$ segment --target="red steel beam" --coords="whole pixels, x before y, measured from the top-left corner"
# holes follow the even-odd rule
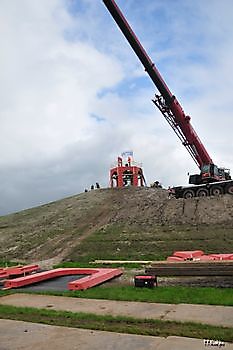
[[[8,267],[0,269],[0,278],[8,278],[11,276],[22,275],[34,272],[39,270],[40,269],[39,265],[35,265],[36,264],[32,265],[28,265],[24,266],[20,265],[16,266]]]
[[[115,277],[119,276],[124,272],[120,269],[111,269],[103,268],[101,269],[95,269],[98,270],[98,271],[90,276],[85,277],[75,281],[69,282],[68,287],[69,290],[83,290],[87,289],[102,283]]]
[[[73,290],[83,290],[104,282],[114,277],[121,275],[124,272],[120,269],[96,268],[88,269],[90,268],[60,268],[51,270],[37,273],[30,275],[4,281],[4,289],[17,288],[36,283],[46,280],[58,277],[70,275],[89,275],[83,278],[69,283],[68,285],[68,289]]]

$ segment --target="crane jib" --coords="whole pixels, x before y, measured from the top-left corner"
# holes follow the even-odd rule
[[[119,8],[115,2],[111,0],[103,0],[104,3],[126,38],[141,62],[154,83],[160,92],[164,97],[168,103],[172,96],[172,94],[161,76],[154,63],[153,63],[143,47],[124,16]]]
[[[137,56],[143,65],[146,71],[159,91],[164,100],[163,104],[164,108],[160,108],[158,104],[155,103],[166,118],[166,113],[169,115],[168,118],[173,119],[169,123],[177,134],[181,134],[181,139],[183,144],[189,151],[200,168],[205,164],[212,164],[213,162],[207,151],[197,135],[190,122],[190,117],[186,116],[180,104],[171,92],[154,64],[151,60],[119,8],[114,0],[102,0],[124,35]]]

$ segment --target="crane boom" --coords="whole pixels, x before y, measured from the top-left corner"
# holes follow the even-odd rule
[[[160,110],[168,122],[182,142],[200,169],[205,165],[213,164],[213,161],[195,131],[190,122],[190,117],[185,114],[180,104],[176,98],[171,92],[163,79],[155,65],[151,60],[119,8],[114,0],[102,0],[129,43],[144,67],[146,71],[157,88],[161,95],[155,95],[155,99],[153,101]]]

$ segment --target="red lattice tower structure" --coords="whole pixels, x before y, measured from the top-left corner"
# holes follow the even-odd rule
[[[112,167],[110,170],[110,186],[111,188],[115,187],[120,188],[125,187],[132,186],[136,187],[145,186],[146,184],[143,172],[142,167],[134,162],[132,158],[132,155],[130,155],[125,159],[122,154],[121,158],[120,155],[117,160],[117,165]]]

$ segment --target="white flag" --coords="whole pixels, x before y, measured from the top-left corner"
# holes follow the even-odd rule
[[[122,152],[121,156],[124,157],[130,156],[133,157],[133,151],[124,151],[126,152]]]

